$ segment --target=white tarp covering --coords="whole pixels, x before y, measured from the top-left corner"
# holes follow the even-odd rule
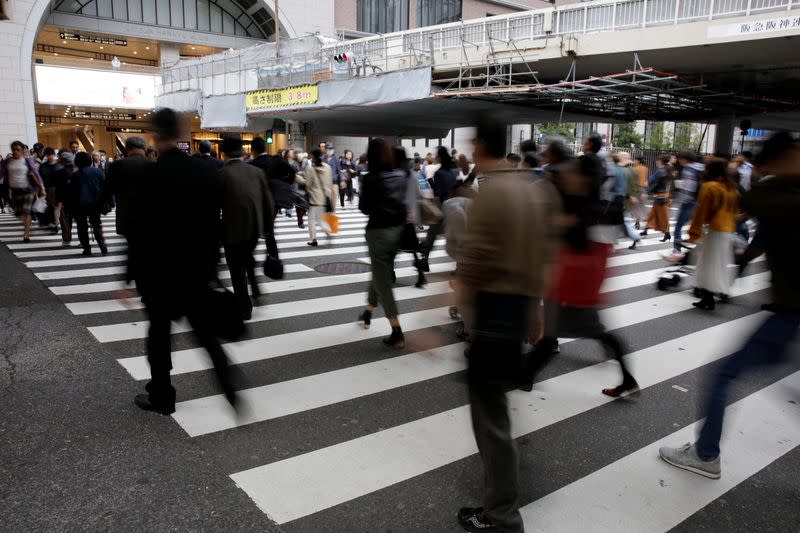
[[[189,90],[162,95],[155,97],[156,107],[163,108],[170,108],[179,112],[191,112],[196,113],[201,110],[201,94],[199,90]]]
[[[220,96],[213,96],[203,99],[203,104],[201,114],[201,128],[206,129],[242,129],[247,127],[247,120],[245,104],[245,95],[241,92],[240,94]]]
[[[424,68],[413,69],[372,76],[363,77],[346,80],[335,80],[320,82],[319,87],[319,99],[316,106],[327,107],[383,104],[415,100],[426,98],[431,95],[431,70],[428,66]]]

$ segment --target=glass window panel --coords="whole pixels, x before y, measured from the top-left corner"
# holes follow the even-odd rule
[[[150,24],[156,24],[157,21],[156,16],[156,9],[155,0],[142,0],[143,18],[143,22]]]
[[[214,4],[210,4],[210,8],[211,20],[210,19],[211,26],[210,31],[214,33],[222,33],[222,11],[218,6]]]
[[[126,0],[112,0],[113,12],[113,18],[117,20],[127,20],[128,15],[127,4]]]
[[[197,19],[196,7],[195,0],[183,0],[184,8],[184,27],[188,29],[196,29]]]
[[[232,17],[227,13],[223,13],[223,19],[222,17],[223,25],[223,30],[222,30],[224,34],[234,34],[234,22]]]
[[[170,25],[169,13],[169,9],[170,9],[168,0],[156,0],[157,14],[157,25],[168,26]]]
[[[128,0],[128,16],[129,20],[138,22],[142,22],[142,0]]]
[[[357,0],[357,30],[372,33],[384,33],[397,31],[408,29],[408,0]]]
[[[95,5],[96,3],[97,9],[97,15],[102,18],[112,18],[111,4],[111,0],[96,0]]]
[[[242,11],[235,3],[230,0],[215,0],[215,3],[234,17],[238,17],[242,12]]]
[[[183,28],[183,5],[182,0],[167,0],[169,1],[171,17],[171,26],[177,28]]]
[[[460,20],[462,15],[462,0],[417,0],[417,23],[419,27],[448,23]]]
[[[209,31],[209,2],[206,0],[197,0],[197,29],[205,31]]]

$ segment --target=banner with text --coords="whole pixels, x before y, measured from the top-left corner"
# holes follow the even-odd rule
[[[796,15],[791,15],[778,18],[764,19],[755,19],[743,22],[710,26],[707,31],[707,38],[726,38],[747,35],[768,33],[795,30],[800,30],[800,16]]]
[[[283,89],[268,89],[252,91],[246,93],[246,109],[248,112],[293,106],[313,104],[318,101],[318,84],[291,87]]]

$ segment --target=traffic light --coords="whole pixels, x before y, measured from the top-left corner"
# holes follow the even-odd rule
[[[333,56],[334,61],[338,63],[345,63],[350,62],[354,59],[353,58],[352,54],[345,52],[340,54]]]
[[[265,135],[265,139],[267,144],[273,144],[274,141],[273,136],[273,130],[271,129],[266,131]]]

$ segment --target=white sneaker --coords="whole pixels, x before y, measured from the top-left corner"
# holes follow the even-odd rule
[[[719,479],[721,476],[721,469],[719,457],[709,461],[702,460],[698,455],[695,447],[692,443],[688,443],[683,446],[678,448],[664,447],[660,448],[659,454],[662,459],[673,466],[713,479]]]

